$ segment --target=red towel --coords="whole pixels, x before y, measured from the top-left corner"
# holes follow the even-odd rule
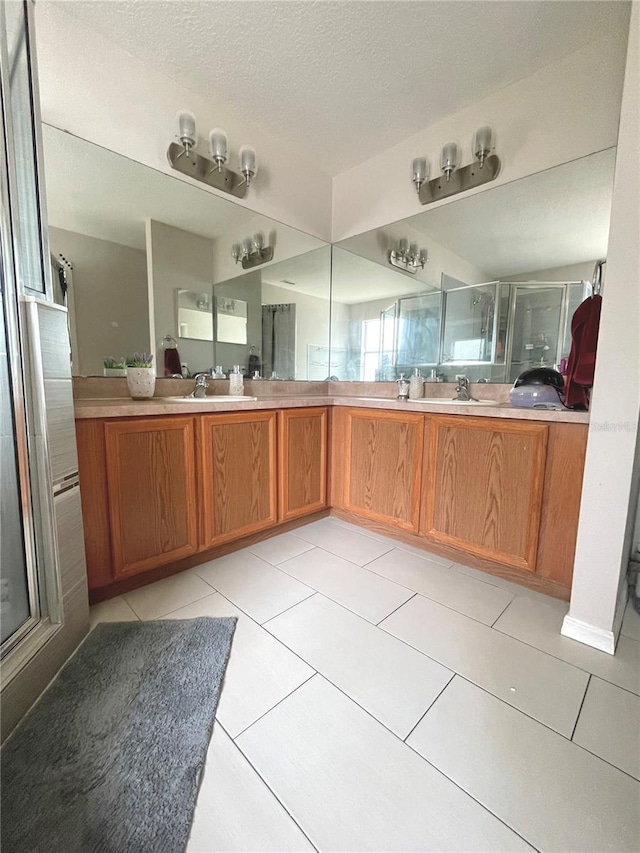
[[[181,365],[179,353],[177,348],[164,348],[164,376],[171,376],[175,374],[181,374]]]
[[[596,295],[583,301],[575,311],[571,321],[572,345],[568,363],[565,387],[565,405],[589,408],[589,396],[588,391],[593,385],[597,345],[602,299],[600,295]]]

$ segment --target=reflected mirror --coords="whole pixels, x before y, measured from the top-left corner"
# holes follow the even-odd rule
[[[570,320],[579,303],[591,294],[590,283],[597,260],[606,258],[615,156],[614,147],[563,165],[429,209],[403,221],[343,241],[334,248],[333,277],[332,370],[341,380],[393,380],[418,368],[426,379],[452,381],[463,372],[473,381],[512,382],[528,367],[557,365],[570,354]]]
[[[177,334],[179,338],[187,338],[206,341],[213,341],[213,326],[212,297],[211,293],[196,293],[192,291],[177,289],[176,293],[177,307]]]
[[[329,343],[331,250],[326,243],[187,182],[148,167],[44,124],[43,137],[50,245],[58,298],[69,307],[74,375],[103,375],[105,357],[121,358],[136,351],[154,352],[159,376],[205,372],[220,364],[226,374],[235,363],[249,376],[306,379],[326,379],[330,372]],[[231,256],[232,246],[260,234],[274,250],[273,260],[247,272]]]

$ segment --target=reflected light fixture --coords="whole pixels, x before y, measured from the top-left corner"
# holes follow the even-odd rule
[[[425,265],[428,261],[427,250],[419,248],[417,243],[411,243],[410,245],[408,240],[403,238],[398,241],[397,248],[390,250],[388,254],[388,261],[391,265],[411,274],[416,274],[418,269],[424,269]]]
[[[227,167],[228,155],[227,133],[220,128],[213,128],[209,134],[209,158],[197,153],[197,138],[196,119],[193,113],[185,110],[177,113],[178,130],[177,141],[170,144],[167,154],[170,165],[176,170],[210,186],[243,199],[257,172],[257,161],[255,149],[247,144],[240,147],[238,156],[239,164],[239,172]]]
[[[460,151],[457,143],[451,142],[443,146],[440,159],[440,165],[444,179],[438,176],[428,181],[429,165],[426,157],[413,158],[411,177],[422,204],[429,204],[458,193],[466,191],[493,180],[498,176],[501,166],[500,158],[492,152],[494,148],[493,129],[489,126],[484,126],[477,129],[474,135],[472,149],[475,160],[464,167],[460,167]]]
[[[236,264],[241,262],[243,269],[249,269],[260,265],[272,260],[274,255],[274,250],[272,246],[265,246],[264,235],[258,231],[252,238],[246,238],[240,243],[234,243],[232,247],[231,254]]]

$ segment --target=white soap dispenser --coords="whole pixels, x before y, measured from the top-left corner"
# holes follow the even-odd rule
[[[229,375],[229,395],[234,396],[243,396],[244,394],[243,376],[239,365],[235,364]]]
[[[419,368],[415,368],[413,374],[410,378],[409,397],[411,399],[419,399],[423,397],[424,389],[424,380]]]

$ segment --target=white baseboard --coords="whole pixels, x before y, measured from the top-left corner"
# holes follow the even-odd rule
[[[564,618],[561,630],[562,635],[612,655],[615,653],[615,636],[612,630],[608,631],[591,625],[568,615],[567,614]]]
[[[628,595],[626,581],[619,586],[616,608],[612,630],[607,630],[591,625],[567,614],[564,618],[561,630],[562,635],[602,651],[614,656],[617,641],[621,626]]]

